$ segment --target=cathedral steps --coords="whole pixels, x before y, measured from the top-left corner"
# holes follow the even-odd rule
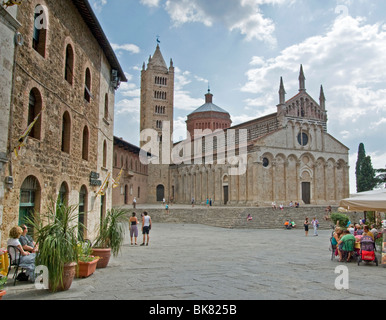
[[[151,217],[154,223],[178,223],[199,224],[224,228],[247,229],[284,229],[284,223],[289,219],[293,220],[297,224],[297,228],[303,229],[303,223],[306,217],[309,217],[310,227],[310,232],[312,232],[311,220],[316,216],[320,225],[320,229],[328,230],[331,229],[331,221],[325,221],[323,218],[325,214],[325,207],[317,206],[306,206],[299,208],[288,208],[274,210],[269,207],[213,207],[197,206],[193,208],[189,207],[177,207],[171,207],[168,214],[165,209],[159,208],[139,209],[135,210],[139,219],[142,212],[147,211]],[[353,222],[357,222],[363,215],[363,213],[348,213]],[[248,213],[252,216],[252,221],[247,221]],[[337,210],[333,208],[333,212]]]

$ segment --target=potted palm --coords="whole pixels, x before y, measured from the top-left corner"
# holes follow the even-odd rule
[[[36,257],[35,264],[46,266],[48,270],[49,284],[49,290],[53,292],[58,291],[64,291],[69,289],[72,283],[75,273],[76,262],[78,261],[77,242],[78,219],[77,206],[70,206],[62,203],[58,200],[57,202],[51,201],[48,207],[47,213],[43,214],[37,213],[34,218],[29,221],[35,229],[36,241],[39,245],[39,250]]]
[[[78,254],[78,264],[76,276],[79,278],[84,278],[88,277],[94,273],[96,269],[97,263],[98,262],[100,258],[97,256],[92,255],[92,250],[91,245],[87,242],[79,242],[77,246]]]
[[[125,233],[125,229],[123,223],[128,221],[127,215],[127,211],[123,209],[113,208],[107,211],[106,215],[101,219],[97,237],[94,242],[93,247],[92,254],[101,257],[97,264],[97,268],[103,268],[107,267],[111,254],[113,254],[113,256],[117,256],[120,250],[124,240]]]
[[[6,277],[1,277],[0,280],[0,301],[6,293],[6,290],[5,292],[4,287],[7,282],[8,278]]]

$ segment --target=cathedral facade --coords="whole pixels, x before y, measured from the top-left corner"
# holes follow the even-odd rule
[[[303,66],[300,67],[299,82],[299,92],[287,101],[283,78],[280,82],[279,103],[275,113],[233,126],[228,112],[213,103],[213,95],[208,91],[204,105],[187,116],[187,139],[170,146],[170,141],[162,134],[164,125],[173,128],[173,108],[174,74],[173,63],[167,68],[158,45],[154,56],[150,57],[147,69],[143,66],[141,93],[141,132],[150,127],[156,130],[160,151],[155,158],[161,161],[165,154],[165,147],[172,155],[168,161],[149,162],[148,191],[148,202],[153,203],[164,200],[188,205],[194,199],[195,203],[206,203],[207,199],[211,199],[214,205],[269,206],[273,203],[287,205],[291,202],[316,205],[338,204],[341,199],[349,196],[349,149],[328,133],[326,102],[323,87],[321,87],[319,101],[315,101],[306,90]],[[223,161],[229,154],[239,157],[238,162]],[[229,144],[231,135],[237,138],[232,148]],[[213,140],[210,156],[206,141]],[[159,84],[159,78],[167,80]],[[142,143],[141,147],[146,147],[146,143]],[[241,136],[245,143],[241,144]]]

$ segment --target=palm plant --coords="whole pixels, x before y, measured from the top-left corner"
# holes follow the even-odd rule
[[[35,230],[36,237],[36,241],[39,245],[39,251],[36,257],[35,264],[48,267],[50,288],[54,291],[63,286],[63,276],[64,266],[69,263],[78,261],[77,242],[78,219],[77,206],[69,206],[58,201],[56,203],[52,200],[48,207],[47,213],[43,214],[37,213],[34,218],[29,221]]]
[[[110,248],[114,256],[117,256],[123,243],[125,234],[125,229],[123,223],[128,220],[127,211],[123,209],[113,208],[107,211],[106,215],[102,218],[100,223],[98,235],[92,247],[99,248]]]

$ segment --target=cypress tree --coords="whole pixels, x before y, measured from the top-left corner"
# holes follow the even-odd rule
[[[372,165],[371,157],[366,155],[365,148],[363,143],[360,143],[358,151],[358,157],[356,165],[357,192],[372,191],[377,184],[376,172]]]
[[[361,192],[361,188],[360,184],[361,178],[361,169],[364,158],[365,160],[366,155],[365,148],[363,143],[360,143],[358,150],[358,154],[356,166],[356,182],[357,192]]]

